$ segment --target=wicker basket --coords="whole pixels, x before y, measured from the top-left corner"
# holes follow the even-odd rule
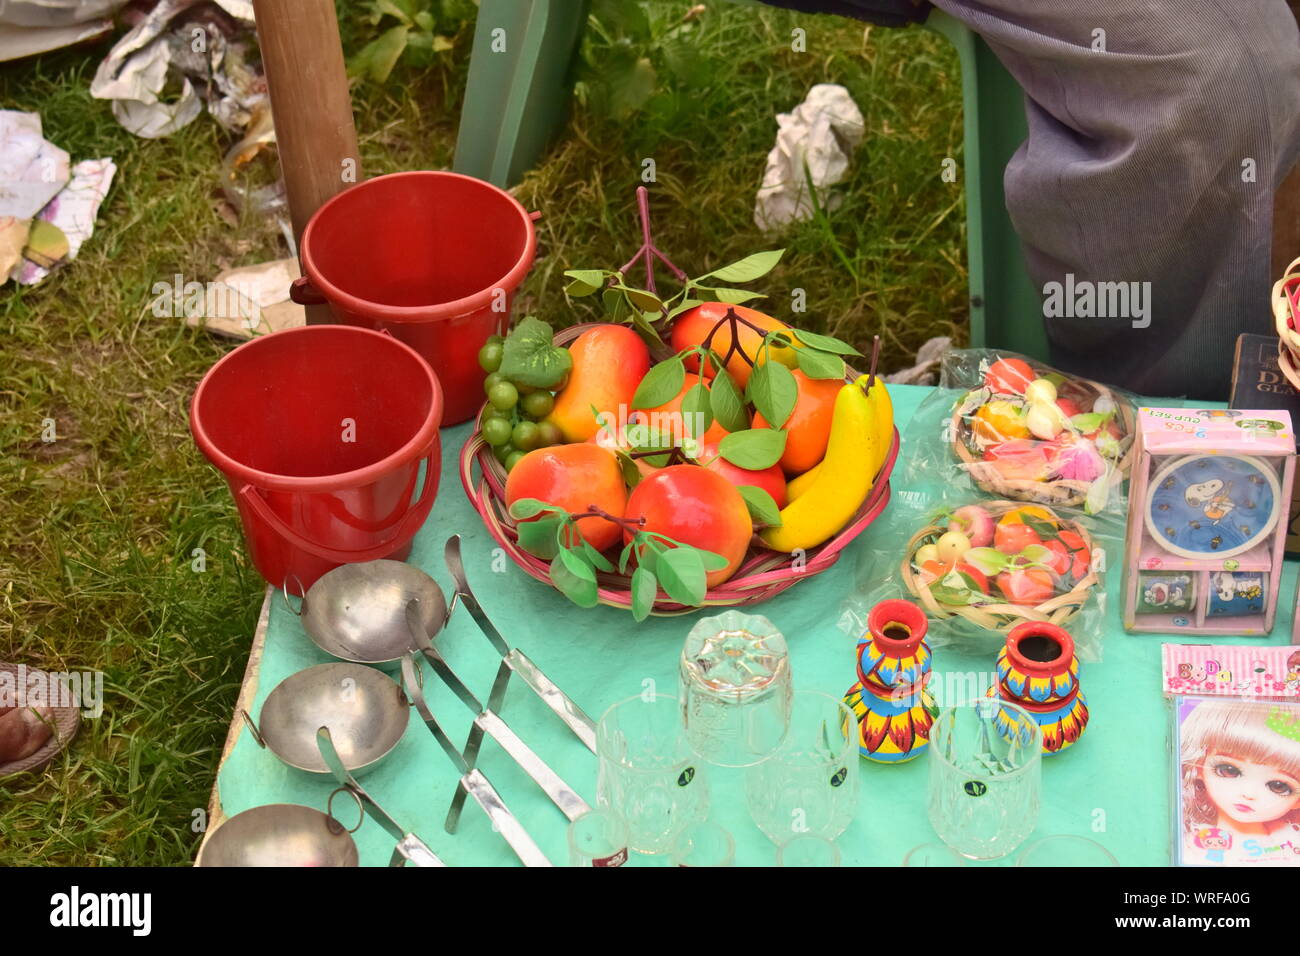
[[[996,496],[1060,507],[1073,507],[1084,503],[1093,482],[1069,479],[1046,481],[1031,479],[1010,479],[1003,477],[992,463],[980,460],[969,450],[968,440],[971,436],[970,417],[986,399],[980,399],[981,389],[974,389],[958,403],[951,420],[952,448],[962,467],[981,490]],[[1109,399],[1118,411],[1122,434],[1120,441],[1129,441],[1123,457],[1109,479],[1112,486],[1119,486],[1127,477],[1134,455],[1135,414],[1133,406],[1127,400],[1117,397],[1106,385],[1083,379],[1070,379],[1060,387],[1057,394],[1074,402],[1085,412],[1091,410],[1098,399]],[[1038,366],[1033,371],[1044,375],[1047,370]]]
[[[1032,606],[1009,603],[993,603],[977,606],[943,604],[932,595],[930,585],[923,583],[912,565],[912,559],[918,549],[947,530],[946,526],[931,524],[914,534],[906,547],[901,565],[902,578],[909,591],[918,598],[929,614],[939,620],[960,617],[985,630],[1006,632],[1026,621],[1045,622],[1064,626],[1082,610],[1093,587],[1099,583],[1099,577],[1091,562],[1087,573],[1070,591],[1059,594],[1043,604]],[[1081,524],[1061,517],[1047,508],[1059,528],[1076,531],[1092,555],[1093,539]],[[978,502],[996,518],[1024,505],[1018,501]]]
[[[1300,323],[1300,257],[1290,263],[1281,279],[1273,286],[1272,297],[1276,329],[1279,339],[1279,365],[1284,375],[1294,388],[1300,390]]]
[[[843,548],[871,524],[884,510],[890,499],[889,478],[901,445],[896,428],[891,447],[871,490],[851,521],[830,540],[806,552],[798,562],[791,554],[769,550],[756,535],[736,574],[720,585],[707,591],[702,606],[734,606],[761,602],[775,596],[801,580],[823,572],[836,563]],[[467,496],[492,537],[527,574],[551,587],[548,562],[519,548],[516,522],[509,516],[505,502],[506,471],[481,436],[482,409],[473,434],[462,449],[460,460],[461,480]],[[631,608],[630,575],[596,572],[599,602],[613,607]],[[689,614],[699,608],[671,601],[660,591],[651,612],[657,615]],[[579,325],[557,332],[554,343],[565,345],[591,326]],[[859,375],[850,369],[845,381],[854,382]],[[479,474],[476,481],[473,471],[477,462]]]

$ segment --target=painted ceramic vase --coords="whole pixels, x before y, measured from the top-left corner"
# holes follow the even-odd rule
[[[843,699],[857,717],[859,730],[859,750],[864,757],[883,763],[901,763],[919,756],[928,745],[935,704],[926,688],[931,672],[931,652],[925,641],[928,622],[921,608],[909,601],[896,599],[879,602],[869,613],[867,633],[858,642],[857,680]]]
[[[1013,628],[997,658],[997,682],[987,693],[1019,705],[1032,714],[1042,730],[1043,750],[1046,755],[1056,754],[1074,744],[1082,735],[1088,723],[1089,713],[1078,679],[1079,665],[1071,636],[1061,627],[1049,623],[1027,622]]]

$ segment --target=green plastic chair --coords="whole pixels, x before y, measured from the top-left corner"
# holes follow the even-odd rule
[[[572,91],[571,66],[587,20],[587,0],[481,0],[454,162],[455,170],[505,187],[514,184],[537,162],[553,135],[563,128]],[[1002,186],[1005,165],[1027,135],[1023,91],[980,37],[950,16],[936,9],[925,25],[948,38],[958,52],[962,71],[971,345],[1014,349],[1046,361],[1048,354],[1040,295],[1026,272],[1020,243],[1007,213]]]

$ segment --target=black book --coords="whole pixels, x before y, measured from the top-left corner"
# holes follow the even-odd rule
[[[1232,374],[1229,407],[1239,409],[1283,409],[1290,412],[1293,422],[1300,422],[1300,394],[1286,379],[1279,366],[1279,340],[1276,336],[1244,333],[1237,337]],[[1300,480],[1296,480],[1293,492],[1285,550],[1288,555],[1300,557]]]

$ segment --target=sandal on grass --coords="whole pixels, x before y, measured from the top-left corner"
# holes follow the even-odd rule
[[[43,768],[73,739],[80,722],[80,707],[74,703],[69,706],[53,706],[71,701],[72,697],[65,684],[59,683],[46,672],[30,667],[0,661],[0,778]],[[16,706],[19,701],[32,701],[32,706]],[[42,741],[32,749],[37,740]]]

